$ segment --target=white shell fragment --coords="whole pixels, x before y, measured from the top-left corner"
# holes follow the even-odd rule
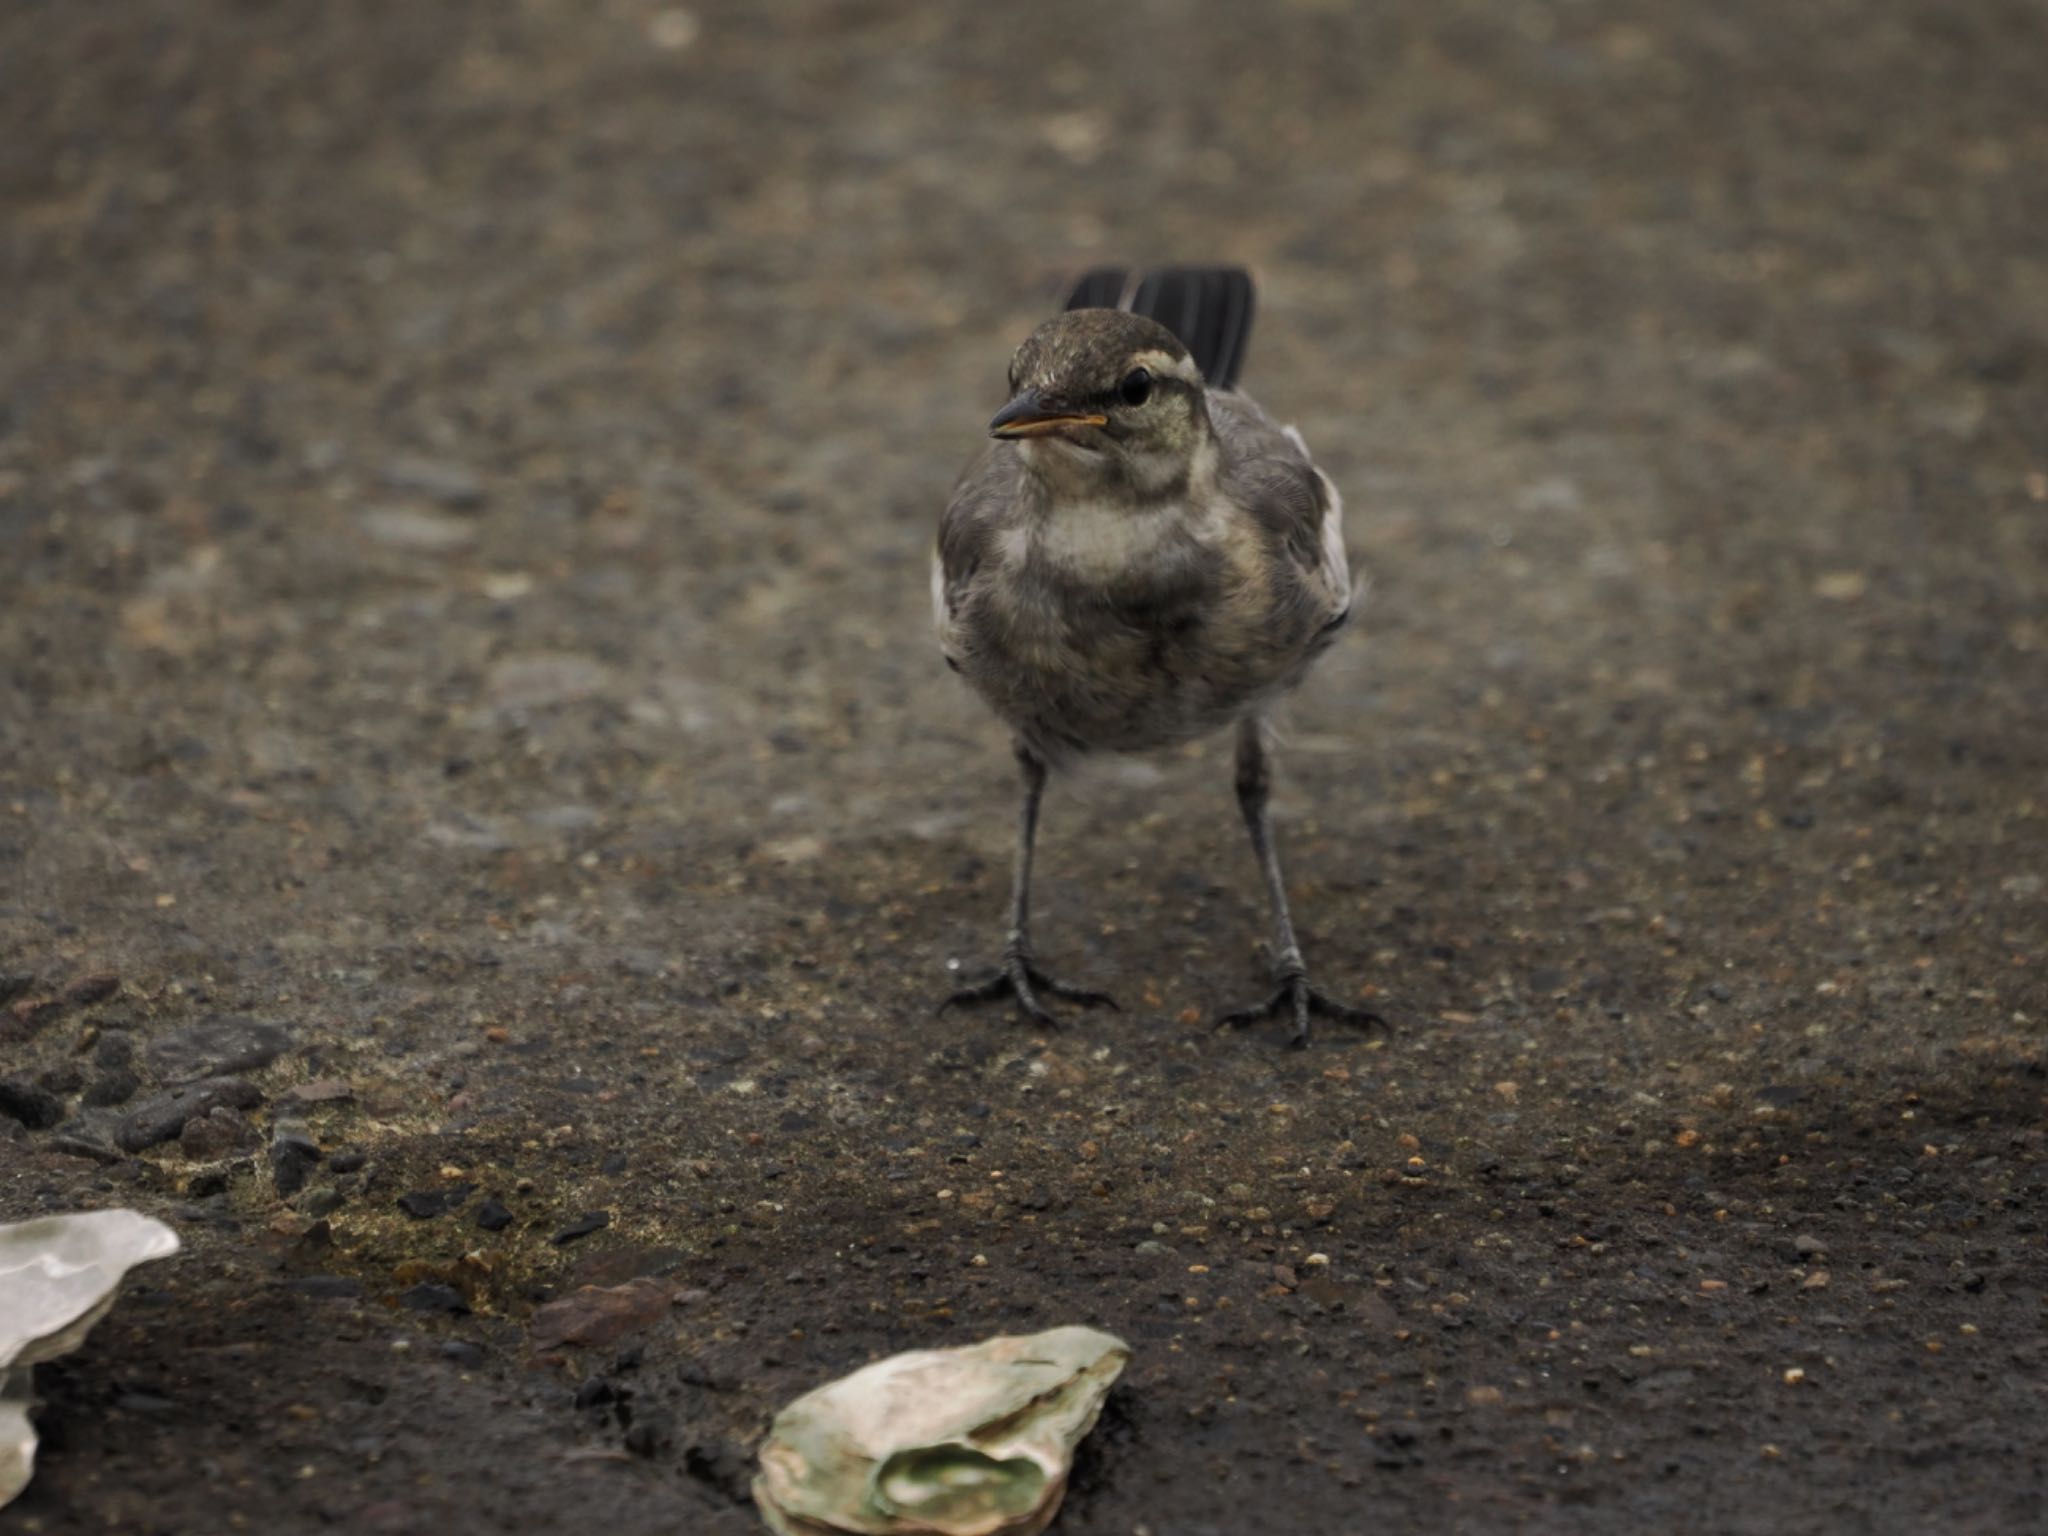
[[[1130,1356],[1128,1346],[1106,1332],[1070,1325],[1029,1336],[998,1336],[964,1348],[916,1351],[889,1357],[800,1398],[780,1412],[762,1449],[753,1494],[764,1519],[779,1536],[1031,1536],[1048,1526],[1061,1504],[1074,1448],[1095,1424],[1105,1397]]]
[[[180,1241],[168,1226],[131,1210],[117,1209],[0,1225],[0,1506],[9,1502],[29,1483],[37,1440],[28,1418],[32,1366],[75,1349],[112,1305],[122,1278],[132,1266],[176,1252]]]

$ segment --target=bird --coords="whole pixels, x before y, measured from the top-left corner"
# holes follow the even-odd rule
[[[1063,310],[1035,328],[1013,354],[1008,401],[988,424],[989,440],[961,473],[940,519],[930,581],[941,655],[1010,729],[1023,783],[1006,944],[995,972],[948,995],[940,1009],[1010,999],[1018,1015],[1045,1028],[1059,1024],[1043,999],[1116,1008],[1110,993],[1069,983],[1042,968],[1030,936],[1030,892],[1040,807],[1049,774],[1091,755],[1161,749],[1226,730],[1235,731],[1235,790],[1271,913],[1273,993],[1221,1017],[1219,1027],[1287,1019],[1295,1047],[1308,1045],[1312,1015],[1367,1028],[1388,1022],[1379,1012],[1344,1003],[1312,984],[1292,922],[1269,810],[1274,766],[1270,712],[1347,627],[1355,595],[1342,532],[1342,498],[1293,427],[1279,425],[1237,385],[1255,305],[1251,275],[1237,267],[1181,266],[1148,269],[1095,268],[1074,283]]]

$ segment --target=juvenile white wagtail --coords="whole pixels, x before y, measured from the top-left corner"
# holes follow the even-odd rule
[[[1341,1004],[1310,984],[1291,921],[1268,811],[1271,770],[1265,715],[1339,633],[1353,602],[1337,492],[1292,428],[1281,428],[1234,386],[1254,308],[1250,277],[1238,268],[1176,268],[1137,273],[1100,269],[1081,278],[1062,313],[1038,327],[1016,352],[1008,375],[1012,398],[988,425],[992,441],[963,473],[941,520],[932,576],[935,613],[944,657],[1013,730],[1024,782],[1008,939],[1000,969],[986,981],[953,993],[947,1006],[1010,997],[1022,1015],[1052,1025],[1040,995],[1115,1007],[1108,994],[1062,983],[1039,968],[1029,938],[1029,890],[1037,815],[1049,768],[1091,752],[1126,752],[1172,745],[1228,726],[1237,728],[1236,792],[1272,905],[1276,991],[1266,1002],[1224,1016],[1227,1026],[1288,1014],[1296,1046],[1306,1045],[1312,1012],[1355,1024],[1381,1024],[1379,1014]]]

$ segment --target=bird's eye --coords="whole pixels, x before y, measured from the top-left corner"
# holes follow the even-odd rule
[[[1151,395],[1153,380],[1148,370],[1139,366],[1126,374],[1119,385],[1119,397],[1126,406],[1135,407],[1142,406]]]

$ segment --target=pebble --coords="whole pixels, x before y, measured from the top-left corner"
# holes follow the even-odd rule
[[[610,1212],[603,1210],[584,1213],[554,1235],[551,1241],[556,1245],[564,1245],[610,1226],[611,1218]]]
[[[511,1210],[495,1197],[489,1197],[482,1202],[475,1213],[474,1222],[479,1229],[494,1232],[500,1231],[511,1225],[515,1218]]]
[[[331,1172],[338,1174],[347,1174],[356,1172],[364,1168],[368,1160],[366,1152],[356,1149],[348,1149],[335,1154],[328,1159],[328,1166]]]
[[[112,1117],[104,1111],[90,1111],[76,1115],[53,1134],[50,1144],[55,1150],[105,1163],[116,1163],[123,1160],[124,1154],[116,1141],[117,1127]]]
[[[187,1198],[195,1202],[207,1200],[214,1196],[225,1193],[230,1183],[226,1166],[212,1165],[200,1169],[189,1176],[184,1184],[183,1191]]]
[[[472,508],[482,503],[484,492],[481,480],[471,468],[458,462],[415,455],[399,455],[386,462],[380,476],[390,489],[417,494],[451,508]]]
[[[274,1127],[269,1153],[275,1187],[280,1197],[288,1197],[298,1192],[323,1158],[318,1144],[302,1122],[281,1118]]]
[[[256,1139],[255,1130],[241,1113],[225,1105],[218,1105],[205,1114],[196,1116],[186,1122],[178,1138],[180,1150],[185,1157],[197,1162],[212,1162],[252,1145]]]
[[[610,670],[592,658],[570,653],[543,653],[504,659],[493,666],[486,679],[486,690],[489,701],[498,707],[516,709],[546,707],[581,701],[601,693],[611,682]]]
[[[398,1198],[395,1204],[406,1214],[416,1220],[434,1219],[458,1208],[466,1202],[477,1186],[472,1183],[460,1183],[436,1189],[411,1192]]]
[[[121,1119],[114,1131],[114,1141],[123,1151],[134,1153],[177,1137],[189,1121],[223,1105],[235,1109],[251,1109],[262,1103],[263,1093],[245,1080],[230,1077],[209,1079],[179,1087],[142,1101]]]
[[[256,1070],[270,1064],[291,1045],[290,1033],[280,1024],[241,1017],[222,1017],[207,1020],[151,1041],[144,1049],[144,1061],[160,1080],[172,1085]]]
[[[449,1315],[467,1315],[471,1309],[459,1289],[449,1285],[435,1282],[420,1282],[401,1292],[398,1298],[400,1305],[410,1310]]]
[[[78,978],[65,986],[59,995],[60,1002],[67,1008],[84,1008],[100,1002],[113,995],[120,987],[120,978],[115,973],[95,973]]]
[[[95,1064],[104,1070],[111,1071],[130,1067],[135,1059],[136,1047],[133,1035],[123,1029],[109,1029],[100,1033],[93,1046]]]
[[[98,1107],[111,1107],[125,1103],[141,1089],[141,1079],[131,1066],[123,1065],[104,1070],[87,1084],[82,1097],[85,1105]]]
[[[421,553],[444,553],[463,548],[474,542],[478,534],[476,525],[463,519],[400,507],[382,507],[363,512],[360,521],[365,533],[375,542],[386,547]]]
[[[466,1340],[445,1340],[440,1346],[440,1352],[444,1358],[465,1368],[479,1368],[485,1363],[485,1353],[480,1346]]]
[[[1822,1240],[1807,1234],[1800,1234],[1793,1239],[1794,1256],[1801,1259],[1811,1259],[1825,1256],[1827,1252],[1826,1245]]]
[[[626,1432],[624,1442],[626,1449],[636,1455],[651,1458],[667,1444],[671,1433],[666,1416],[658,1412],[642,1412]]]
[[[317,1219],[329,1216],[344,1203],[344,1197],[340,1191],[332,1186],[322,1185],[306,1190],[298,1203],[298,1208],[306,1215]]]
[[[57,1124],[63,1117],[62,1102],[47,1089],[22,1078],[0,1079],[0,1115],[9,1116],[33,1130],[46,1129]]]
[[[353,1087],[343,1079],[325,1078],[300,1083],[288,1090],[286,1097],[297,1103],[310,1105],[346,1101],[353,1098]]]

